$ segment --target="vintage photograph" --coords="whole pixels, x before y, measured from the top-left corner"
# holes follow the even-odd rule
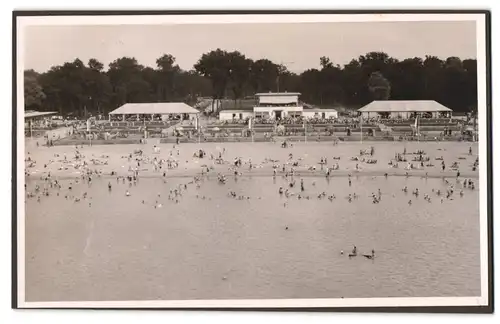
[[[186,15],[41,16],[17,16],[17,235],[18,307],[348,307],[433,306],[488,306],[488,285],[487,113],[486,14],[322,14]]]

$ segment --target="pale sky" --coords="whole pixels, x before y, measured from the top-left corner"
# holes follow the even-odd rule
[[[251,59],[267,58],[276,63],[284,63],[291,71],[300,72],[310,68],[318,68],[320,56],[328,56],[334,64],[346,64],[352,59],[371,51],[383,51],[396,58],[423,57],[433,55],[444,59],[450,56],[457,56],[462,59],[476,58],[476,26],[474,21],[416,22],[364,22],[245,24],[218,24],[138,25],[87,26],[32,26],[26,28],[25,68],[43,72],[56,65],[79,58],[86,63],[91,58],[96,58],[106,66],[117,58],[125,56],[134,57],[145,66],[156,67],[155,60],[165,53],[172,54],[181,68],[187,70],[191,69],[203,53],[219,48],[230,51],[238,50]]]

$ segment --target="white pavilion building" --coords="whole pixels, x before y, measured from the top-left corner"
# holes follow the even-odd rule
[[[306,110],[299,100],[300,93],[294,92],[287,92],[271,93],[257,93],[256,96],[258,100],[257,105],[253,107],[253,110],[222,110],[219,114],[219,119],[222,120],[245,119],[249,117],[272,119],[279,119],[287,117],[294,117],[321,118],[325,119],[338,117],[338,112],[334,109],[312,109],[306,108]]]

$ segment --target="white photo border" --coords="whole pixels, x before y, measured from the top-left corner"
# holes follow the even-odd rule
[[[486,11],[457,11],[449,10],[439,11],[431,10],[423,12],[403,10],[398,12],[380,11],[375,10],[370,13],[366,11],[341,11],[333,13],[326,11],[310,11],[282,12],[278,11],[246,12],[186,12],[182,14],[169,12],[109,12],[109,15],[97,12],[67,12],[67,16],[56,12],[14,12],[14,62],[15,88],[13,123],[17,144],[13,149],[13,168],[17,169],[13,181],[13,199],[17,198],[13,210],[14,245],[13,252],[13,275],[18,280],[13,285],[13,308],[68,308],[119,309],[123,308],[204,309],[279,309],[349,308],[354,311],[359,308],[456,307],[476,307],[484,312],[492,308],[492,276],[491,270],[492,254],[492,196],[490,192],[491,186],[491,135],[490,62],[491,56],[489,34],[490,13]],[[24,157],[25,153],[24,132],[24,84],[23,80],[25,28],[29,26],[98,25],[108,25],[125,24],[129,25],[182,24],[282,23],[329,22],[397,22],[400,21],[476,21],[478,109],[479,153],[483,165],[489,166],[479,168],[481,296],[461,297],[396,298],[301,299],[201,300],[127,301],[25,302],[25,246]]]

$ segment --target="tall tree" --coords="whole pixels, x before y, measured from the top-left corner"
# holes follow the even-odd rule
[[[469,110],[472,111],[477,110],[477,61],[472,59],[467,59],[462,62],[463,69],[465,70],[465,76],[464,93],[462,94],[464,97],[465,111]]]
[[[116,106],[122,105],[128,102],[134,103],[141,102],[147,102],[149,95],[149,83],[144,80],[142,73],[144,67],[138,63],[136,59],[132,57],[122,57],[110,63],[107,73],[113,87],[114,96],[113,101]]]
[[[94,71],[99,72],[99,73],[103,71],[104,66],[101,62],[94,58],[90,58],[92,59],[89,59],[88,64],[89,69],[93,70]]]
[[[302,94],[302,99],[307,102],[317,104],[322,104],[322,93],[321,89],[318,85],[320,84],[320,71],[316,69],[309,69],[302,73],[301,76],[300,90]]]
[[[110,101],[112,93],[112,87],[108,76],[102,72],[104,65],[96,59],[90,59],[88,62],[88,68],[84,71],[85,86],[84,84],[85,94],[88,99],[88,106],[86,108],[99,114],[103,113],[103,106],[106,106]]]
[[[40,75],[33,70],[28,70],[24,72],[24,91],[25,105],[25,109],[38,109],[42,106],[42,101],[47,97],[43,91],[42,87],[39,83],[38,79]]]
[[[349,63],[344,66],[343,71],[343,87],[345,95],[345,99],[344,104],[348,106],[360,106],[366,104],[370,101],[366,96],[364,77],[360,62],[356,59],[352,59]]]
[[[218,99],[222,99],[224,97],[227,85],[228,85],[230,73],[230,67],[228,59],[228,52],[220,49],[203,54],[199,61],[194,66],[195,70],[202,75],[208,78],[212,83],[212,89],[213,91],[212,96],[213,102]]]
[[[261,92],[268,92],[276,89],[276,84],[280,69],[278,65],[267,59],[260,59],[255,61],[251,64],[250,71],[250,83],[254,92],[256,93]]]
[[[399,62],[394,63],[394,67],[387,77],[390,78],[391,84],[391,99],[398,100],[402,99],[407,100],[415,100],[424,97],[425,90],[423,86],[424,84],[424,73],[423,62],[421,58],[416,57],[414,58],[409,58]]]
[[[323,56],[321,57],[320,58],[320,63],[321,69],[329,68],[333,67],[333,63],[331,62],[329,57]]]
[[[233,98],[236,107],[237,100],[242,98],[244,89],[247,83],[249,78],[252,61],[237,51],[227,53],[229,70],[229,81],[233,96]]]
[[[390,96],[391,87],[389,81],[379,72],[373,72],[370,76],[368,83],[368,87],[372,95],[374,100],[388,100]]]
[[[175,62],[175,57],[169,54],[165,54],[156,60],[157,67],[159,74],[157,88],[158,86],[159,101],[173,101],[176,96],[176,79],[180,72],[180,68]]]

